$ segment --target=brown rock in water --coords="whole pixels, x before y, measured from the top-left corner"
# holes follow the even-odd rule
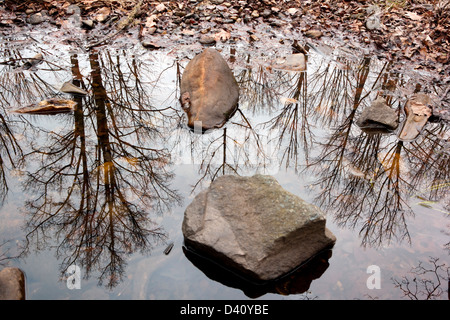
[[[317,39],[321,37],[322,37],[323,34],[322,31],[314,29],[310,29],[312,30],[309,30],[305,32],[305,36],[310,38]]]
[[[403,141],[410,141],[415,139],[422,131],[433,111],[431,105],[431,100],[429,96],[422,93],[418,93],[411,97],[406,103],[404,110],[407,118],[403,121],[401,129],[398,135],[399,139]]]
[[[220,264],[256,282],[263,282],[273,280],[288,273],[323,250],[333,245],[336,238],[325,226],[326,220],[324,214],[319,208],[284,190],[272,176],[257,175],[250,177],[240,177],[227,175],[220,177],[213,181],[208,189],[198,194],[186,210],[182,227],[186,245]]]
[[[25,295],[25,278],[24,274],[21,270],[17,268],[8,267],[0,270],[0,300],[25,300],[26,296]]]
[[[65,113],[73,111],[73,110],[77,103],[71,100],[53,98],[44,100],[34,105],[29,106],[14,110],[14,112],[18,113],[31,114],[44,114],[48,115],[53,114]]]
[[[188,114],[188,126],[193,129],[195,123],[200,124],[203,131],[209,129],[222,127],[237,109],[239,97],[239,88],[235,78],[227,63],[222,57],[219,52],[212,48],[208,48],[196,56],[189,62],[184,71],[181,81],[181,95],[180,100],[183,110]]]

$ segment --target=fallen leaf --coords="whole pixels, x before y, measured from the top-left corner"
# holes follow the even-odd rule
[[[147,16],[145,23],[145,27],[150,28],[156,26],[156,21],[154,20],[157,20],[157,16],[156,15],[152,15],[148,17]]]
[[[414,12],[408,12],[410,11],[406,12],[405,16],[410,19],[416,21],[420,21],[422,18],[423,17],[419,15]]]
[[[218,41],[226,42],[231,36],[230,32],[227,31],[222,29],[222,30],[215,34],[214,37],[215,40]]]
[[[289,104],[294,104],[298,102],[298,100],[294,98],[282,97],[281,96],[280,100],[284,105]]]
[[[163,3],[159,3],[161,4],[158,4],[155,8],[156,11],[161,12],[165,11],[167,9],[165,5]]]
[[[191,29],[184,29],[182,32],[183,35],[187,36],[191,36],[195,35],[196,31]]]

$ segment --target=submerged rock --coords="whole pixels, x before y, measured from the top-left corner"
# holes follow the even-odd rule
[[[204,45],[214,45],[216,43],[216,39],[214,37],[207,35],[202,35],[199,40],[200,43]]]
[[[227,63],[222,57],[219,52],[209,47],[193,58],[186,67],[183,73],[180,86],[181,88],[181,95],[180,100],[183,110],[188,114],[188,126],[193,129],[195,122],[201,123],[202,130],[222,127],[237,109],[239,97],[239,88],[235,78]]]
[[[323,33],[322,31],[316,29],[312,29],[310,30],[309,30],[305,32],[305,36],[310,38],[317,39],[321,37],[322,37]]]
[[[33,14],[28,18],[28,22],[33,25],[36,25],[45,22],[48,18],[46,14],[42,12],[38,12],[38,13]]]
[[[396,111],[387,105],[384,98],[380,97],[373,101],[370,107],[364,109],[357,121],[356,124],[363,129],[370,130],[380,130],[384,129],[391,130],[395,130],[398,126],[398,116]]]
[[[11,267],[7,267],[0,271],[0,300],[25,300],[26,297],[25,292],[25,275],[20,269]]]
[[[409,141],[413,140],[420,134],[432,113],[431,100],[429,96],[422,93],[418,93],[411,97],[406,103],[404,109],[406,117],[402,124],[402,126],[398,135],[399,139],[405,141]]]
[[[274,64],[273,67],[275,69],[279,69],[289,71],[302,71],[306,70],[306,59],[304,54],[302,53],[295,53],[297,54],[292,54],[287,56],[282,62]]]
[[[273,177],[260,175],[249,177],[240,177],[228,175],[217,178],[208,189],[198,194],[186,210],[182,227],[185,244],[203,255],[256,282],[263,282],[275,279],[288,273],[326,248],[331,247],[337,238],[325,227],[325,217],[319,208],[284,190]]]
[[[53,98],[44,100],[36,104],[14,110],[14,112],[18,113],[31,114],[55,114],[71,112],[77,104],[77,103],[71,100]]]

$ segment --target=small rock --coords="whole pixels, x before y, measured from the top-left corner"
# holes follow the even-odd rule
[[[81,15],[81,10],[79,6],[75,5],[71,5],[66,8],[66,13],[69,15],[75,14],[77,15]]]
[[[368,30],[380,30],[381,28],[381,24],[380,19],[378,14],[374,14],[374,15],[369,16],[366,21],[366,26]]]
[[[39,24],[45,21],[46,21],[47,18],[41,13],[35,13],[30,16],[28,20],[29,23],[35,25]]]
[[[96,15],[95,18],[96,21],[102,23],[106,21],[111,13],[111,10],[107,7],[102,7],[102,8],[98,10]]]
[[[371,106],[363,110],[361,114],[356,123],[360,128],[371,130],[380,129],[395,130],[398,126],[398,116],[396,111],[388,106],[384,98],[380,97],[372,102]]]
[[[94,27],[94,21],[89,19],[85,20],[81,20],[82,26],[86,27],[84,28],[93,29]]]
[[[147,34],[151,35],[155,33],[157,29],[155,28],[157,27],[151,27],[146,31],[146,35]]]
[[[302,71],[306,70],[306,62],[305,55],[302,53],[295,53],[297,54],[292,54],[286,57],[282,62],[274,64],[273,67],[274,69],[278,69],[290,71]]]
[[[183,73],[180,85],[180,102],[183,109],[187,114],[188,118],[188,126],[192,129],[196,130],[197,125],[200,124],[202,131],[222,127],[235,112],[237,108],[239,99],[239,87],[233,73],[225,60],[218,51],[211,48],[207,48],[201,53],[195,56],[186,66]]]
[[[271,10],[266,8],[267,9],[264,9],[261,15],[265,18],[269,17],[272,13],[272,12]]]
[[[256,10],[254,10],[251,14],[252,17],[254,18],[258,18],[259,16],[259,12]]]
[[[366,13],[369,15],[375,14],[379,14],[381,13],[381,9],[378,5],[374,4],[375,5],[371,5],[366,8]]]
[[[305,36],[311,38],[316,39],[320,38],[323,34],[322,31],[314,29],[310,29],[312,30],[309,30],[305,32]]]
[[[216,42],[215,38],[211,36],[207,35],[202,35],[199,40],[200,43],[206,45],[214,45]]]
[[[275,13],[276,13],[280,12],[280,8],[276,7],[271,7],[271,11]]]
[[[161,47],[160,45],[154,42],[148,41],[142,41],[141,43],[144,48],[151,49],[160,49]]]

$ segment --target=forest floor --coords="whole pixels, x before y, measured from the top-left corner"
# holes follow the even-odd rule
[[[287,0],[283,1],[267,0],[191,0],[169,1],[129,0],[28,0],[22,1],[0,0],[0,32],[8,32],[8,28],[49,23],[58,26],[64,24],[68,16],[77,14],[81,20],[84,28],[94,36],[91,46],[96,46],[132,26],[139,28],[138,36],[143,39],[151,35],[153,40],[145,44],[159,48],[155,37],[178,32],[185,36],[191,36],[197,33],[202,35],[200,42],[231,41],[236,34],[232,32],[246,25],[248,41],[259,41],[258,36],[248,29],[264,23],[280,32],[295,30],[306,37],[318,40],[322,38],[339,39],[353,49],[360,49],[378,57],[386,59],[398,65],[407,65],[407,68],[426,72],[431,74],[434,80],[441,88],[441,100],[450,105],[450,36],[448,32],[450,28],[450,0],[367,0],[347,1]]]

